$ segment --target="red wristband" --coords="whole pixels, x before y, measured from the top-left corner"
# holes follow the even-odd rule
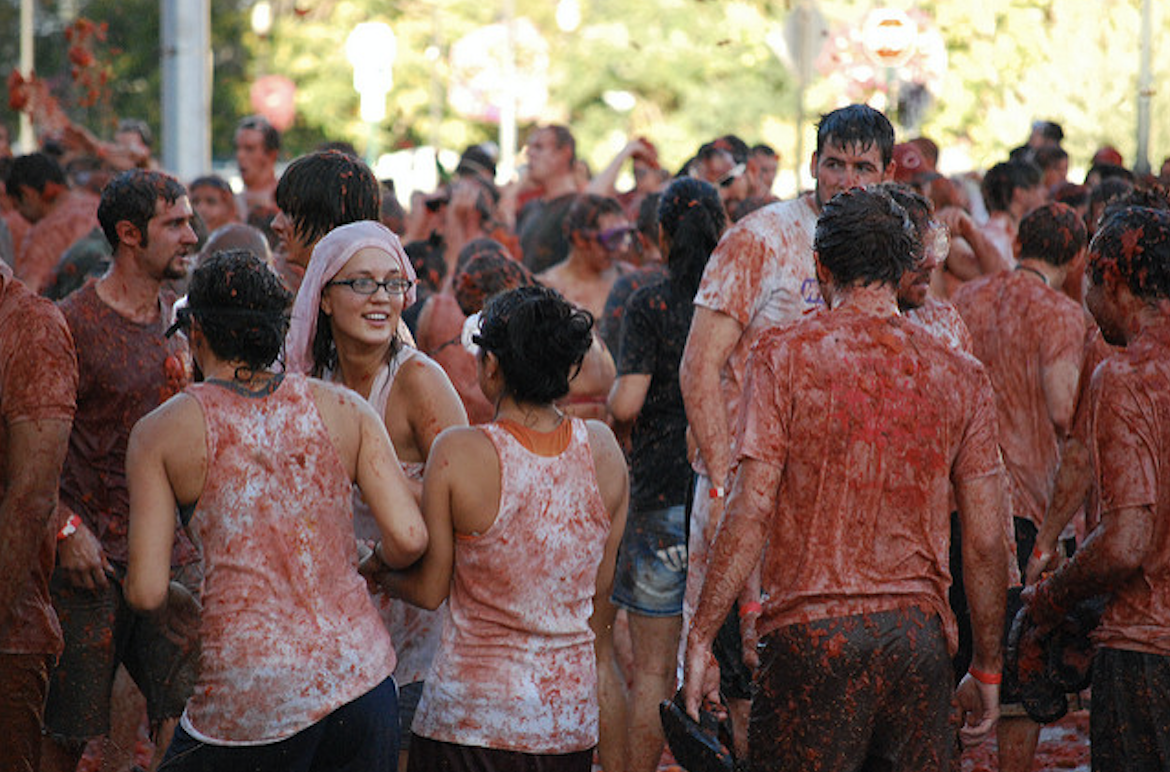
[[[81,519],[77,514],[73,514],[68,519],[65,524],[60,530],[57,535],[57,541],[62,541],[76,532],[82,523]]]
[[[713,486],[709,489],[708,494],[709,498],[714,499],[723,499],[725,496],[725,489],[721,486]]]
[[[988,673],[975,668],[971,667],[968,672],[975,680],[985,685],[998,685],[1002,684],[1002,673]]]
[[[1038,560],[1044,560],[1051,557],[1051,553],[1048,553],[1041,550],[1038,545],[1034,547],[1032,553],[1032,557]]]
[[[745,617],[750,614],[759,615],[762,611],[762,604],[757,601],[753,601],[740,606],[739,611],[740,618]]]

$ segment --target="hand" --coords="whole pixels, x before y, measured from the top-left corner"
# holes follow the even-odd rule
[[[201,602],[180,582],[170,581],[168,588],[167,600],[162,610],[157,612],[156,619],[165,637],[172,643],[186,651],[198,643],[200,630]]]
[[[950,206],[938,211],[935,215],[935,219],[945,225],[953,236],[957,236],[965,238],[970,228],[974,226],[974,222],[970,216],[963,210],[957,207]]]
[[[954,700],[960,712],[960,737],[965,747],[971,747],[982,742],[990,735],[999,717],[999,698],[1000,686],[981,683],[968,673],[962,680],[956,690]]]
[[[745,665],[754,672],[759,666],[759,654],[758,650],[759,638],[757,626],[757,622],[759,615],[759,611],[751,611],[741,616],[740,623],[742,654],[742,658]]]
[[[108,587],[108,577],[113,571],[96,536],[82,522],[74,533],[57,543],[57,564],[69,583],[75,588],[94,591]]]
[[[1033,585],[1040,581],[1046,573],[1050,573],[1060,568],[1066,561],[1063,552],[1054,545],[1042,547],[1038,542],[1029,559],[1025,573],[1025,584],[1029,586]]]
[[[710,643],[699,643],[692,639],[688,639],[685,661],[683,692],[686,712],[697,722],[700,718],[700,709],[705,700],[709,706],[720,706],[713,710],[721,720],[726,717],[726,710],[721,706],[719,691],[720,671],[719,666],[712,653]]]

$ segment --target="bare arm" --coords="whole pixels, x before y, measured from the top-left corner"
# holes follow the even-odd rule
[[[140,420],[132,430],[127,449],[126,462],[130,501],[128,544],[128,567],[123,589],[128,604],[139,612],[152,613],[165,607],[170,581],[170,563],[174,536],[177,501],[166,467],[166,442],[174,427],[153,412]]]
[[[718,677],[711,650],[714,637],[757,563],[759,551],[751,546],[763,544],[766,534],[766,524],[773,512],[782,472],[781,468],[748,457],[739,465],[730,499],[727,504],[728,512],[713,547],[705,583],[687,641],[684,687],[687,712],[697,720],[699,707],[704,697],[717,697]]]
[[[1029,558],[1026,573],[1026,584],[1034,584],[1053,563],[1054,558],[1059,560],[1057,545],[1060,535],[1073,517],[1081,503],[1085,500],[1090,486],[1092,469],[1088,450],[1078,438],[1070,436],[1063,443],[1060,460],[1055,479],[1053,492],[1036,539],[1034,552]]]
[[[612,432],[605,424],[592,420],[589,424],[591,445],[598,484],[608,513],[611,519],[611,526],[597,575],[595,596],[608,599],[612,591],[617,552],[624,532],[629,500],[629,489],[628,470],[625,459]]]
[[[357,457],[354,482],[358,485],[383,538],[377,548],[378,555],[389,567],[403,567],[411,564],[423,553],[427,545],[427,533],[417,504],[409,488],[383,422],[364,401],[355,401],[360,410],[360,444]]]
[[[59,480],[71,427],[71,421],[56,419],[17,421],[8,425],[8,441],[4,495],[0,503],[0,542],[4,547],[0,552],[0,628],[6,627],[17,598],[24,588],[27,566],[36,563],[39,550],[50,532],[54,529]]]
[[[1081,366],[1080,356],[1082,349],[1079,345],[1075,348],[1076,356],[1062,358],[1042,368],[1042,383],[1049,415],[1059,437],[1065,437],[1071,424],[1076,405],[1076,399]]]
[[[599,195],[612,197],[617,195],[616,182],[624,163],[640,151],[649,152],[649,148],[639,139],[635,138],[627,143],[611,161],[608,165],[594,176],[587,185],[584,192]]]
[[[1004,270],[1009,270],[1012,266],[999,249],[983,232],[967,213],[956,207],[949,207],[940,211],[936,217],[948,227],[952,235],[963,239],[970,247],[975,259],[973,265],[965,261],[953,262],[948,259],[947,268],[954,274],[965,281]]]
[[[989,674],[1002,673],[1002,641],[1009,558],[1003,525],[1006,519],[1006,500],[1003,475],[995,474],[961,482],[954,487],[961,520],[964,583],[970,609],[973,634],[972,669]],[[991,731],[999,717],[999,686],[982,683],[967,674],[957,689],[957,698],[965,714],[961,735],[964,742],[970,744],[981,742]]]
[[[720,381],[721,372],[743,332],[742,326],[731,316],[699,306],[695,312],[679,372],[680,384],[690,428],[711,480],[716,485],[726,485],[731,463],[730,455],[731,433]]]
[[[650,374],[633,373],[617,377],[609,393],[607,404],[610,413],[616,423],[632,423],[637,417],[645,401],[652,377]]]

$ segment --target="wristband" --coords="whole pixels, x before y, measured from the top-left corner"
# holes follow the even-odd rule
[[[742,618],[752,614],[759,615],[762,611],[762,604],[756,600],[742,605],[739,609],[739,616]]]
[[[968,672],[976,681],[985,685],[998,685],[1002,684],[1002,673],[988,673],[975,668],[971,667]]]
[[[721,486],[713,486],[708,490],[708,495],[710,499],[723,499],[725,496],[725,489]]]
[[[82,523],[81,519],[77,514],[73,514],[68,519],[64,525],[57,534],[56,541],[62,541],[76,532]]]
[[[1039,561],[1047,560],[1052,557],[1051,553],[1045,552],[1040,549],[1039,546],[1035,546],[1031,554],[1033,558]]]

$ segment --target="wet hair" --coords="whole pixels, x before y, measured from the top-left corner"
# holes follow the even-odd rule
[[[506,393],[519,402],[545,405],[568,394],[570,378],[577,372],[592,343],[593,316],[589,313],[572,305],[553,289],[539,286],[519,288],[497,295],[488,302],[482,313],[479,330],[472,338],[485,354],[490,353],[497,358],[502,372]]]
[[[7,173],[5,181],[8,194],[19,201],[21,184],[39,192],[43,192],[47,184],[54,183],[64,186],[68,184],[64,170],[54,158],[44,153],[37,152],[17,157],[13,159]]]
[[[835,284],[842,287],[860,284],[886,283],[896,286],[904,272],[912,268],[921,249],[917,233],[905,209],[898,204],[889,193],[876,187],[850,190],[838,194],[825,205],[817,222],[814,245],[820,262],[831,274]]]
[[[1127,182],[1132,183],[1134,179],[1134,175],[1130,170],[1118,165],[1098,162],[1093,164],[1085,175],[1086,185],[1090,179],[1096,176],[1099,184],[1107,180],[1114,179],[1120,179]]]
[[[1033,131],[1038,131],[1042,137],[1053,142],[1060,143],[1064,138],[1064,133],[1062,127],[1056,122],[1045,120],[1038,120],[1033,123],[1032,127]]]
[[[491,238],[479,238],[470,242],[460,250],[453,282],[454,296],[462,312],[468,316],[481,311],[490,299],[499,293],[522,286],[532,286],[535,282],[533,276],[523,264],[512,258],[503,244]]]
[[[576,150],[576,144],[574,136],[568,127],[558,124],[551,124],[543,127],[541,130],[549,130],[553,135],[557,149],[568,147],[570,151],[570,157],[569,162],[571,167],[577,161]]]
[[[1131,206],[1115,211],[1104,219],[1091,243],[1088,273],[1093,284],[1102,284],[1106,274],[1126,285],[1134,295],[1145,300],[1170,300],[1170,210]]]
[[[415,271],[419,290],[429,293],[433,293],[438,291],[446,275],[447,265],[444,255],[445,245],[441,234],[433,231],[428,238],[410,242],[404,245],[404,250]]]
[[[1045,146],[1035,150],[1033,157],[1033,161],[1043,172],[1054,167],[1061,161],[1069,158],[1067,151],[1058,146]]]
[[[1022,219],[1018,228],[1019,253],[1021,258],[1033,258],[1042,260],[1054,266],[1061,266],[1071,262],[1086,244],[1087,232],[1083,222],[1074,209],[1064,203],[1052,202],[1035,209]]]
[[[830,112],[822,116],[817,125],[817,155],[821,155],[827,143],[841,150],[853,145],[859,146],[863,152],[876,144],[880,150],[883,168],[887,167],[892,159],[894,143],[894,129],[884,114],[873,108],[863,104],[853,104]]]
[[[265,147],[269,151],[279,151],[281,147],[281,134],[265,117],[258,115],[252,115],[241,119],[237,125],[237,130],[252,130],[259,131],[262,135]]]
[[[179,310],[178,324],[186,325],[194,318],[214,354],[225,361],[243,361],[242,370],[254,372],[265,369],[275,361],[280,354],[289,325],[289,311],[293,296],[263,261],[250,250],[235,249],[216,251],[193,272],[188,291],[187,306]]]
[[[233,193],[231,186],[225,179],[218,175],[212,174],[198,177],[191,181],[188,188],[193,191],[197,188],[206,187],[214,188],[230,197]]]
[[[1070,182],[1066,182],[1060,184],[1053,193],[1054,200],[1066,204],[1075,208],[1088,205],[1090,198],[1090,189],[1085,186]]]
[[[198,258],[200,262],[216,252],[228,250],[246,250],[251,252],[267,263],[271,253],[265,234],[260,230],[244,223],[232,222],[224,225],[207,235]]]
[[[576,197],[567,211],[562,225],[565,238],[570,241],[575,233],[595,230],[602,216],[607,214],[621,216],[625,213],[616,199],[595,194],[581,194]]]
[[[177,179],[161,172],[139,169],[131,169],[116,176],[103,188],[97,214],[97,218],[110,245],[116,251],[120,242],[117,232],[117,223],[127,221],[140,232],[142,246],[148,246],[148,223],[156,215],[156,204],[160,198],[168,205],[172,205],[180,198],[187,195],[187,190]]]
[[[658,212],[659,225],[669,240],[667,264],[672,289],[675,296],[688,302],[694,298],[708,260],[726,226],[725,211],[716,188],[705,181],[685,177],[673,180],[663,193]]]
[[[777,158],[777,153],[769,144],[760,143],[751,147],[750,152],[751,157],[760,156],[772,158]]]
[[[657,244],[658,238],[659,216],[658,209],[663,196],[659,190],[645,195],[639,204],[635,225],[638,232],[646,239],[652,243]]]
[[[368,166],[360,159],[337,150],[314,151],[294,160],[281,175],[275,191],[276,204],[289,219],[298,238],[308,244],[313,244],[335,227],[361,220],[379,221],[381,206],[381,186]]]
[[[916,190],[902,183],[886,182],[871,187],[886,193],[900,206],[905,210],[918,235],[920,241],[930,228],[934,211],[934,207],[932,202]],[[920,242],[918,250],[915,254],[916,260],[922,260],[925,245]]]
[[[1028,161],[1007,161],[995,165],[986,174],[981,184],[981,192],[989,212],[1007,211],[1010,206],[1014,191],[1021,188],[1026,189],[1032,188],[1040,184],[1042,175],[1040,169],[1034,164]]]

